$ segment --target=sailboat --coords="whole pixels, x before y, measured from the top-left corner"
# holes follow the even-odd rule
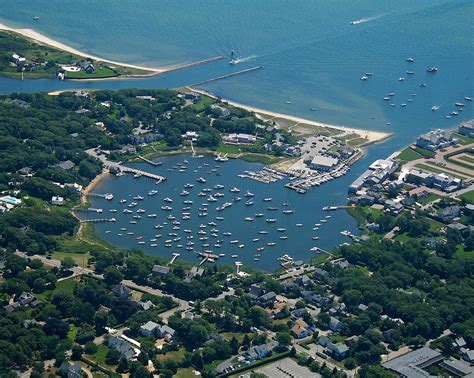
[[[292,104],[292,103],[289,96],[288,97],[288,98],[286,102],[284,103],[288,104]]]

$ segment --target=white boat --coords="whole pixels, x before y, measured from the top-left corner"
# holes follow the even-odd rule
[[[410,57],[409,57],[404,60],[411,63],[415,62],[414,61],[414,59]]]
[[[135,200],[140,200],[140,201],[144,199],[145,198],[139,195],[136,196],[132,198]]]
[[[472,101],[472,97],[466,96],[463,98],[467,101]]]
[[[180,196],[185,196],[189,195],[189,192],[185,190],[184,189],[181,193],[180,191]]]
[[[247,217],[246,216],[245,221],[249,221],[250,222],[254,220],[255,219],[251,217]]]
[[[254,197],[254,194],[247,190],[247,191],[244,196],[247,197]]]
[[[404,77],[401,77],[397,80],[402,81],[406,80],[405,79]]]
[[[240,192],[240,189],[236,187],[234,187],[230,189],[230,192],[236,193]]]
[[[148,193],[149,196],[152,196],[157,194],[159,192],[156,190],[150,190]]]
[[[436,111],[440,109],[440,106],[436,105],[433,105],[431,108],[432,111]]]
[[[276,221],[276,219],[274,218],[266,218],[266,222],[269,223],[275,223]]]
[[[174,201],[170,198],[168,197],[163,200],[166,202],[171,203]]]
[[[359,79],[363,81],[369,80],[368,79],[369,77],[365,75],[364,75]]]
[[[268,198],[264,198],[263,200],[264,202],[268,202],[272,201],[272,198],[270,197]]]
[[[265,215],[262,213],[257,213],[256,212],[255,217],[262,217]]]
[[[284,215],[285,214],[291,214],[295,211],[291,209],[286,209],[282,211]]]
[[[206,180],[202,177],[201,177],[196,180],[196,181],[200,183],[206,183]]]

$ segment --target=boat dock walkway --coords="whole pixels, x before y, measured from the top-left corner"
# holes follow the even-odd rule
[[[167,263],[167,266],[169,266],[173,264],[174,262],[180,255],[179,253],[173,253],[172,256],[173,256],[171,260]]]
[[[116,222],[116,218],[95,218],[97,219],[92,219],[80,220],[81,223],[95,223],[112,222]]]
[[[103,209],[97,208],[73,208],[72,211],[77,212],[89,212],[102,213],[103,211]]]
[[[263,66],[256,66],[246,69],[245,69],[227,74],[199,82],[188,85],[188,87],[191,87],[198,86],[206,84],[220,80],[251,72],[264,68]]]
[[[130,173],[141,176],[153,179],[160,182],[166,180],[166,177],[154,174],[144,171],[136,169],[123,166],[120,166],[120,168],[121,172]]]
[[[143,161],[149,164],[155,166],[159,166],[163,164],[160,162],[155,162],[148,159],[142,156],[138,155],[137,156],[138,158]]]

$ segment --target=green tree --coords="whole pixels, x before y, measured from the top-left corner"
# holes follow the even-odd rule
[[[115,285],[119,283],[123,280],[123,275],[116,267],[112,266],[111,267],[107,267],[104,272],[104,278],[107,285]]]

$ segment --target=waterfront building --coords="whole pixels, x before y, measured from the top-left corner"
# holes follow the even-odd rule
[[[437,150],[441,148],[445,148],[457,143],[457,139],[454,138],[450,132],[443,130],[437,129],[421,135],[416,139],[416,146],[427,149],[433,151]]]
[[[380,184],[384,181],[397,169],[398,165],[395,161],[383,159],[380,159],[373,162],[366,171],[349,186],[349,193],[355,193],[364,187],[370,187],[376,184]]]
[[[309,164],[312,169],[326,172],[331,170],[335,168],[338,164],[339,163],[339,159],[337,158],[320,155],[315,155]]]
[[[255,144],[256,142],[256,136],[250,134],[240,133],[233,133],[223,137],[223,140],[224,144]]]
[[[427,347],[423,347],[381,364],[384,368],[393,372],[402,377],[419,378],[430,377],[431,375],[423,369],[441,361],[443,358],[442,354]]]
[[[469,138],[474,138],[474,120],[470,120],[472,121],[464,122],[459,126],[458,133],[464,136],[471,137]]]

